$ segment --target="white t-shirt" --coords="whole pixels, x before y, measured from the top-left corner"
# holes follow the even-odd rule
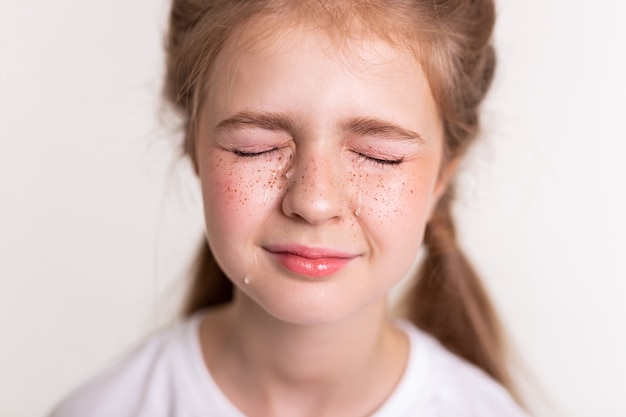
[[[197,314],[169,329],[151,337],[135,351],[113,367],[81,386],[52,413],[52,417],[245,417],[219,389],[204,363],[199,340],[199,324],[203,316]],[[464,361],[443,348],[436,340],[406,321],[399,321],[398,326],[408,335],[410,342],[410,355],[403,377],[393,393],[373,417],[526,417],[504,389],[478,368]]]

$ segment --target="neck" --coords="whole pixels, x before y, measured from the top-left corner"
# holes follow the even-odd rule
[[[371,404],[363,405],[363,409],[370,407],[364,414],[368,414],[387,397],[400,378],[407,355],[407,343],[403,335],[393,327],[387,316],[386,304],[383,300],[368,305],[348,317],[329,323],[310,325],[300,325],[283,322],[268,314],[253,301],[238,293],[233,303],[220,313],[218,338],[213,325],[211,340],[221,340],[221,346],[205,350],[207,363],[218,384],[236,405],[247,402],[245,398],[238,400],[238,396],[247,391],[242,397],[256,398],[255,408],[273,409],[266,414],[277,415],[275,408],[289,408],[281,404],[281,398],[290,398],[294,408],[302,410],[317,408],[316,415],[322,415],[322,404],[357,404],[365,398],[371,398]]]
[[[362,369],[378,356],[384,348],[385,334],[388,325],[384,302],[365,307],[362,311],[332,323],[309,325],[301,325],[286,323],[267,314],[255,303],[247,298],[240,297],[233,306],[232,348],[238,350],[241,357],[246,359],[247,364],[260,371],[288,377],[289,382],[318,380],[327,383],[341,375],[351,374],[355,369]]]

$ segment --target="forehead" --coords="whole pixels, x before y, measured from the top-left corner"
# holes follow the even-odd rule
[[[415,130],[426,136],[440,136],[438,113],[426,77],[418,60],[412,50],[394,44],[360,30],[339,37],[314,25],[298,24],[275,27],[268,31],[266,22],[254,22],[240,29],[224,46],[217,57],[207,81],[204,107],[206,122],[215,125],[216,120],[241,111],[280,111],[303,115],[310,121],[313,115],[325,120],[337,120],[342,117],[374,117],[390,121]]]
[[[388,72],[392,77],[401,74],[425,77],[418,55],[416,44],[407,42],[400,43],[388,37],[384,39],[374,34],[358,24],[352,29],[348,30],[314,24],[308,21],[293,23],[278,22],[274,19],[264,18],[256,18],[236,29],[226,42],[209,69],[204,87],[210,91],[216,78],[233,80],[244,64],[256,65],[271,64],[286,58],[293,60],[304,59],[311,59],[312,55],[332,61],[355,73],[377,75],[383,79]]]
[[[233,72],[245,54],[248,58],[258,55],[284,52],[288,48],[306,53],[306,49],[313,47],[317,50],[324,51],[328,57],[363,70],[376,71],[392,61],[398,63],[397,68],[417,67],[422,73],[419,45],[416,34],[412,32],[393,31],[391,27],[384,27],[382,23],[377,26],[373,23],[366,24],[361,20],[353,19],[349,21],[345,19],[339,22],[328,17],[324,19],[306,18],[292,13],[291,17],[270,15],[255,17],[242,24],[233,31],[221,49],[208,71],[205,80],[204,87],[208,89],[216,73]],[[310,38],[316,38],[313,43]]]

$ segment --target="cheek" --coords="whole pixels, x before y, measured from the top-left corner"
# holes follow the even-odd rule
[[[380,283],[385,291],[406,274],[413,263],[421,246],[424,233],[431,207],[435,198],[434,191],[437,175],[436,166],[431,170],[414,169],[403,171],[399,170],[393,174],[365,174],[356,188],[361,194],[361,206],[358,221],[372,249],[372,259],[377,259],[372,264],[374,275],[387,278]]]
[[[240,160],[223,151],[217,151],[208,157],[199,168],[204,204],[207,232],[209,236],[238,234],[238,231],[252,231],[275,203],[277,195],[284,186],[284,171],[285,161],[283,155],[265,159],[259,158],[252,160]]]
[[[388,167],[381,173],[371,173],[361,172],[354,176],[355,202],[356,207],[355,212],[359,214],[360,221],[383,231],[388,235],[395,235],[390,231],[405,233],[409,227],[415,232],[420,232],[425,225],[432,205],[435,198],[434,194],[437,166],[428,167],[420,166],[421,169]]]

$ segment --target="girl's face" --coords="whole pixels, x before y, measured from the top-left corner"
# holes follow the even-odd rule
[[[201,114],[196,145],[197,166],[202,188],[208,240],[214,256],[227,276],[234,282],[245,299],[254,301],[273,317],[300,325],[336,321],[375,303],[384,304],[386,292],[404,276],[412,264],[420,247],[426,222],[444,186],[439,174],[442,157],[442,128],[425,75],[413,55],[375,39],[352,41],[338,48],[323,31],[291,29],[272,39],[256,40],[254,49],[240,47],[232,41],[219,54],[209,81],[209,91]]]

